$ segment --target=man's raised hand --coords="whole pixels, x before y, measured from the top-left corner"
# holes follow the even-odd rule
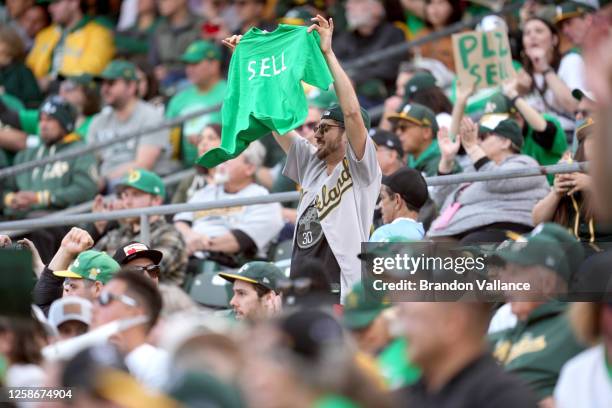
[[[236,47],[239,43],[242,38],[242,35],[233,35],[222,40],[222,44],[229,48],[230,50],[234,51]]]
[[[69,232],[63,239],[60,246],[63,250],[76,257],[79,254],[84,251],[89,249],[93,246],[94,242],[92,238],[88,232],[82,229],[75,227],[73,227]]]
[[[317,31],[320,37],[320,47],[321,51],[325,54],[331,52],[332,48],[331,45],[334,26],[332,17],[327,20],[320,15],[318,15],[310,20],[314,22],[308,29],[308,33],[313,31]]]

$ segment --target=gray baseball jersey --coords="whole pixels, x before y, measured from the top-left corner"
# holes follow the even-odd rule
[[[335,167],[331,174],[327,174],[325,162],[317,158],[315,147],[302,138],[298,138],[293,142],[289,152],[283,174],[301,185],[302,195],[297,212],[297,219],[301,220],[302,216],[308,207],[314,202],[320,225],[341,270],[340,282],[342,300],[348,294],[352,286],[361,279],[361,264],[357,256],[361,250],[361,243],[368,241],[376,203],[380,190],[382,173],[376,157],[375,145],[367,136],[365,152],[362,159],[358,161],[349,143],[347,146],[347,152],[342,162]]]

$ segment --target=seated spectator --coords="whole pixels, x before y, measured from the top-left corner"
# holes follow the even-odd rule
[[[162,298],[155,284],[149,279],[137,273],[128,271],[121,271],[114,276],[100,294],[93,310],[92,329],[111,322],[122,319],[142,319],[142,322],[122,331],[116,339],[117,348],[125,355],[125,363],[133,376],[146,386],[153,388],[160,388],[165,384],[167,373],[168,355],[166,351],[151,345],[147,343],[147,336],[158,320],[162,307]]]
[[[435,136],[439,128],[435,116],[432,110],[420,104],[406,104],[398,113],[387,116],[401,142],[405,156],[404,160],[409,167],[417,170],[426,176],[433,176],[437,174],[438,170],[438,164],[440,160],[440,149]],[[459,171],[457,165],[450,170],[453,172]]]
[[[338,33],[333,43],[334,52],[341,62],[347,62],[379,50],[404,41],[405,37],[402,31],[398,28],[384,20],[384,8],[381,2],[377,0],[349,0],[346,4],[346,15],[348,26],[348,31]],[[351,74],[351,78],[355,85],[358,95],[374,102],[382,102],[388,93],[392,93],[399,65],[404,56],[400,55],[381,60],[377,63],[371,63],[356,70]],[[370,92],[369,88],[373,88],[376,92]],[[382,86],[382,92],[377,90]]]
[[[512,328],[492,334],[489,339],[494,348],[493,354],[508,372],[518,375],[534,393],[542,406],[549,406],[561,369],[565,362],[584,349],[572,332],[566,313],[568,303],[556,300],[559,295],[567,292],[567,285],[572,275],[578,268],[583,259],[583,248],[564,228],[554,224],[541,224],[529,235],[518,242],[520,246],[499,250],[498,255],[507,263],[500,275],[502,280],[509,279],[520,282],[530,282],[543,301],[527,301],[509,297],[513,314],[517,316],[519,323]],[[538,285],[542,281],[544,286]]]
[[[167,223],[164,216],[149,216],[150,247],[164,255],[161,261],[159,278],[161,282],[170,281],[180,286],[183,282],[187,260],[187,254],[183,238],[177,229],[171,224]],[[163,203],[165,195],[165,188],[162,180],[154,173],[141,169],[134,169],[117,185],[118,195],[124,209],[134,209],[158,206]],[[103,224],[97,224],[96,229],[102,236],[97,242],[94,248],[109,253],[113,253],[131,241],[142,242],[139,216],[131,218],[120,220],[119,227],[105,230]]]
[[[435,113],[437,122],[439,127],[450,127],[451,121],[451,114],[453,106],[449,99],[441,88],[437,86],[435,77],[427,71],[415,73],[411,79],[405,84],[404,97],[404,103],[417,103],[425,106],[429,108]]]
[[[421,72],[421,69],[411,62],[405,61],[400,63],[397,76],[395,82],[395,92],[384,101],[384,113],[380,123],[379,122],[379,127],[386,130],[391,130],[392,128],[387,118],[387,114],[399,111],[404,104],[405,85],[417,72]]]
[[[245,34],[250,28],[255,27],[264,30],[272,31],[275,27],[264,19],[265,14],[264,12],[266,4],[266,0],[241,0],[235,2],[236,13],[240,25],[238,30],[237,30],[232,34]]]
[[[14,217],[37,213],[46,213],[65,208],[88,200],[94,197],[98,178],[98,174],[94,156],[90,154],[85,154],[74,158],[63,161],[57,161],[31,171],[21,173],[7,179],[4,188],[3,202],[5,215]],[[43,144],[38,147],[29,148],[18,153],[13,163],[17,164],[36,160],[53,155],[79,148],[84,146],[77,134],[73,133],[75,129],[76,111],[74,107],[62,98],[58,96],[52,96],[43,103],[40,110],[40,134]]]
[[[53,327],[57,334],[57,341],[66,340],[83,334],[87,332],[91,323],[92,313],[92,302],[84,298],[76,296],[67,296],[56,300],[50,306],[48,318],[48,323]]]
[[[426,28],[425,17],[425,0],[403,0],[400,2],[404,12],[405,18],[405,22],[408,32],[407,39],[410,41],[415,39],[420,33],[420,32]]]
[[[6,15],[8,22],[7,26],[13,29],[18,35],[23,44],[28,50],[31,46],[34,39],[29,37],[22,23],[24,19],[24,16],[28,10],[34,6],[36,0],[9,0],[5,2],[6,4]]]
[[[45,345],[46,341],[44,330],[38,322],[32,318],[13,318],[2,317],[0,320],[0,346],[5,363],[5,370],[3,376],[3,386],[8,387],[38,387],[43,386],[46,374],[42,366],[44,362],[42,357],[41,348]]]
[[[556,14],[554,20],[555,24],[558,28],[571,42],[577,49],[582,49],[586,44],[587,33],[590,27],[594,22],[593,13],[597,10],[590,5],[582,1],[566,1],[556,8]]]
[[[277,284],[286,277],[281,270],[272,263],[258,261],[254,262],[250,262],[241,267],[238,273],[221,272],[218,275],[232,284],[233,295],[230,301],[230,305],[233,309],[235,318],[239,320],[246,320],[253,321],[271,318],[281,314],[282,310],[282,296],[278,290]]]
[[[105,102],[109,107],[94,116],[88,131],[88,143],[103,143],[117,136],[118,132],[124,133],[140,131],[144,128],[161,124],[163,120],[158,110],[151,104],[140,99],[137,95],[138,88],[137,81],[136,68],[131,62],[116,60],[109,64],[101,75],[102,81],[102,96]],[[161,129],[152,133],[148,133],[121,143],[115,143],[102,150],[98,150],[100,158],[100,172],[107,190],[111,192],[129,171],[136,168],[141,168],[162,173],[170,153],[168,134],[167,130]]]
[[[419,32],[418,38],[421,38],[432,33],[443,29],[461,20],[463,15],[463,5],[461,2],[446,0],[425,0],[425,21],[428,28]],[[423,57],[439,61],[446,66],[449,71],[455,72],[451,35],[436,40],[428,42],[420,47],[419,53]]]
[[[26,62],[38,80],[41,89],[47,90],[50,82],[56,79],[58,74],[69,75],[78,75],[84,73],[95,75],[100,74],[112,58],[115,52],[113,42],[112,32],[102,25],[89,17],[84,15],[81,8],[81,0],[60,0],[51,2],[49,8],[53,24],[37,34],[32,49],[27,58]]]
[[[429,199],[427,185],[422,175],[414,169],[403,168],[388,176],[383,177],[380,198],[380,206],[384,225],[375,230],[370,238],[370,242],[383,242],[392,237],[400,236],[410,241],[418,241],[423,239],[425,233],[422,223],[418,222],[419,212]]]
[[[37,108],[43,98],[38,86],[36,79],[30,70],[24,63],[25,53],[23,43],[15,31],[7,26],[0,26],[0,86],[2,86],[5,92],[16,97],[28,108]]]
[[[154,281],[157,286],[159,282],[160,266],[163,257],[163,253],[137,241],[131,241],[117,249],[113,255],[113,259],[126,270],[131,270],[140,273]]]
[[[488,406],[505,407],[536,407],[536,401],[532,394],[519,380],[505,372],[490,355],[486,348],[485,337],[491,313],[490,304],[473,302],[406,302],[400,304],[399,317],[403,323],[404,333],[408,343],[408,355],[410,360],[422,369],[422,377],[417,383],[403,388],[397,391],[398,400],[404,406],[427,407],[484,407]]]
[[[531,211],[535,203],[548,193],[548,185],[545,176],[509,179],[501,183],[497,180],[435,187],[431,193],[432,198],[440,208],[440,216],[435,220],[427,234],[431,238],[445,237],[462,240],[462,242],[500,242],[506,239],[506,230],[524,233],[532,229]],[[453,142],[445,129],[438,133],[438,139],[442,156],[438,171],[442,174],[446,174],[452,169],[454,160],[461,144],[464,147],[476,171],[485,171],[515,169],[537,166],[537,162],[531,157],[519,154],[523,143],[523,137],[517,123],[511,120],[505,120],[499,123],[492,133],[483,134],[483,139],[478,140],[478,127],[468,118],[464,118],[458,135]]]
[[[495,93],[488,100],[482,117],[480,121],[481,131],[489,131],[504,119],[510,118],[518,123],[522,131],[524,142],[520,153],[533,157],[540,165],[551,165],[557,163],[568,149],[566,135],[557,117],[546,112],[542,114],[532,107],[517,91],[518,82],[515,78],[503,83],[503,93]],[[457,101],[453,113],[453,117],[457,117],[457,110],[460,118],[462,109],[466,103],[466,92],[459,90],[457,94]],[[546,176],[551,185],[553,181],[553,175]]]
[[[555,406],[559,408],[568,408],[578,406],[598,408],[604,408],[608,401],[612,400],[612,383],[610,379],[609,363],[612,359],[612,303],[589,303],[583,302],[571,304],[569,312],[570,320],[574,331],[580,340],[591,347],[572,358],[563,365],[554,392]]]
[[[383,176],[388,176],[394,173],[401,168],[405,167],[404,160],[404,153],[401,142],[395,134],[379,128],[371,128],[369,133],[376,145],[377,159],[381,169]]]
[[[233,256],[254,257],[265,258],[270,243],[278,234],[282,227],[281,206],[277,203],[243,206],[200,211],[192,213],[179,213],[173,218],[177,229],[182,233],[187,245],[187,251],[191,254],[200,251],[208,251]],[[252,143],[241,155],[218,166],[216,170],[217,183],[209,185],[195,194],[189,202],[211,202],[233,198],[258,197],[268,194],[268,190],[254,183],[254,175],[257,168],[263,162],[264,150],[260,143]]]
[[[149,61],[155,68],[155,76],[164,90],[172,87],[185,78],[184,65],[180,61],[183,54],[189,45],[201,37],[201,20],[189,11],[188,0],[165,0],[158,2],[159,12],[161,19],[151,35],[152,40],[149,46]]]
[[[547,195],[534,206],[532,213],[534,225],[544,222],[552,221],[569,229],[574,236],[582,242],[589,243],[597,248],[597,243],[612,240],[612,230],[604,224],[597,222],[594,213],[592,191],[593,186],[592,177],[587,173],[575,173],[555,174],[553,187]],[[591,161],[594,155],[595,148],[593,139],[594,127],[594,122],[592,118],[588,118],[586,123],[577,129],[578,148],[572,160],[579,162]]]
[[[195,174],[182,180],[179,184],[172,198],[172,203],[183,203],[189,201],[197,191],[214,182],[214,178],[215,168],[208,169],[195,164]],[[214,123],[204,127],[200,133],[197,144],[197,152],[198,156],[202,155],[206,152],[213,148],[219,147],[221,142],[221,125]]]
[[[518,74],[518,90],[521,95],[525,95],[526,103],[540,112],[547,112],[555,115],[566,132],[571,132],[574,128],[573,114],[577,104],[571,93],[573,89],[585,89],[585,74],[584,63],[581,55],[575,52],[570,52],[562,57],[559,50],[559,35],[555,26],[543,19],[535,17],[529,19],[524,25],[522,38],[525,57],[523,61],[524,70],[520,70]]]
[[[114,41],[116,49],[117,57],[122,57],[134,61],[139,61],[148,58],[149,46],[152,34],[155,30],[160,21],[158,16],[156,0],[138,0],[136,21],[132,26],[124,30],[116,31],[114,35]]]
[[[19,18],[14,17],[11,23],[12,27],[16,30],[24,44],[25,50],[28,54],[33,46],[36,35],[42,30],[49,25],[50,19],[49,12],[45,4],[36,3],[28,6],[28,2],[33,3],[35,2],[31,0],[21,1],[23,0],[12,0],[11,2],[16,4],[19,7],[26,6]]]
[[[181,57],[181,61],[186,64],[185,70],[191,85],[177,94],[169,101],[165,116],[171,119],[200,109],[211,108],[222,103],[226,95],[227,82],[222,77],[220,61],[221,55],[220,49],[212,43],[204,40],[198,40],[190,45]],[[176,129],[180,134],[173,133],[172,137],[176,150],[180,152],[180,157],[184,167],[192,167],[198,157],[197,148],[197,140],[204,127],[211,123],[219,123],[221,119],[220,107],[218,110],[205,115],[202,115],[185,122],[182,127]]]

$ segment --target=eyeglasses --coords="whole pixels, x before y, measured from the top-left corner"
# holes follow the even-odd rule
[[[397,131],[402,132],[402,133],[411,128],[418,125],[413,125],[405,124],[401,123],[403,124],[398,124],[394,127],[394,131],[397,132]]]
[[[315,133],[321,132],[319,134],[323,135],[327,133],[331,128],[345,128],[343,127],[345,126],[341,125],[322,124],[315,126],[313,129]]]
[[[575,112],[574,110],[574,115],[576,118],[579,114],[582,115],[583,118],[587,118],[590,114],[591,113],[587,110],[576,110]]]
[[[147,274],[151,279],[155,279],[159,277],[160,271],[160,265],[156,264],[150,264],[152,265],[142,266],[130,266],[126,268],[132,271],[144,274]]]
[[[105,291],[100,293],[100,295],[97,300],[101,306],[107,306],[112,302],[116,300],[128,306],[133,307],[137,306],[138,302],[134,299],[126,295],[116,295]]]

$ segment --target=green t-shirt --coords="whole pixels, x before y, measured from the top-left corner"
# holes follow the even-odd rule
[[[550,149],[546,149],[537,143],[533,137],[533,129],[527,125],[527,132],[524,138],[524,142],[521,152],[526,155],[533,157],[540,165],[548,165],[557,164],[563,154],[567,151],[568,147],[565,133],[560,123],[556,117],[547,113],[543,113],[542,115],[547,122],[553,122],[556,128],[553,144]],[[550,174],[547,176],[549,184],[553,185],[554,179],[554,175]]]
[[[295,128],[306,120],[308,109],[307,102],[302,85],[302,81],[327,91],[333,80],[319,46],[319,36],[317,32],[307,33],[307,27],[280,24],[274,32],[266,32],[253,27],[244,35],[236,49],[230,63],[228,81],[228,89],[222,110],[222,136],[221,147],[205,153],[197,162],[201,165],[209,168],[237,156],[253,141],[272,131],[283,134]]]
[[[221,80],[211,89],[205,93],[200,92],[195,85],[191,86],[174,96],[169,102],[166,113],[166,117],[170,119],[190,113],[194,111],[204,109],[222,103],[226,95],[227,84],[225,80]],[[221,113],[217,111],[191,119],[183,124],[181,135],[181,160],[185,166],[190,167],[193,165],[198,156],[197,151],[197,147],[188,141],[188,136],[199,134],[206,125],[213,123],[221,123]]]

